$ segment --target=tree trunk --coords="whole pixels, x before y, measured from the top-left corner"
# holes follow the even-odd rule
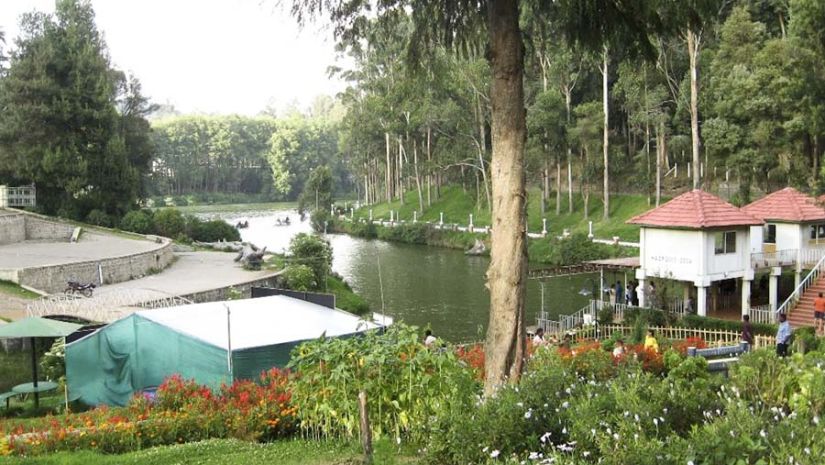
[[[603,219],[609,219],[609,148],[609,113],[608,90],[608,69],[609,62],[608,47],[605,46],[603,52],[603,63],[602,67],[603,83],[603,109],[604,117],[603,142]]]
[[[398,195],[401,205],[404,205],[405,201],[404,196],[403,171],[403,155],[404,149],[402,139],[399,135],[398,142],[398,148],[397,167],[397,183]]]
[[[656,180],[655,204],[658,208],[661,198],[661,183],[662,163],[664,144],[664,123],[660,122],[656,130],[656,138],[657,142],[656,153],[656,174],[655,172]]]
[[[568,204],[569,213],[573,213],[573,198],[572,175],[572,148],[569,142],[567,144],[567,158]],[[568,127],[570,126],[571,118],[571,93],[568,89],[565,93],[566,119]]]
[[[560,215],[561,201],[561,160],[557,154],[556,163],[556,216]]]
[[[690,85],[691,89],[690,108],[691,126],[693,170],[693,188],[697,189],[701,187],[700,178],[700,137],[698,123],[698,57],[701,38],[696,36],[692,30],[688,27],[687,37],[690,65]]]
[[[392,201],[392,174],[390,152],[390,136],[388,132],[385,132],[386,159],[386,196],[388,204]]]
[[[490,315],[485,348],[485,374],[484,393],[489,397],[506,381],[517,383],[523,367],[525,352],[525,289],[527,269],[525,199],[524,147],[526,138],[526,112],[524,106],[523,77],[523,45],[519,28],[519,0],[492,0],[489,9],[492,119],[492,184],[493,190],[491,252],[491,260],[487,273],[487,285],[490,291]]]
[[[586,147],[582,148],[583,154],[582,179],[581,185],[583,201],[584,211],[584,219],[587,220],[589,219],[589,198],[590,194],[589,187],[589,178],[586,173],[587,173],[587,169],[589,157],[588,156],[588,151]]]
[[[476,96],[479,131],[480,144],[478,153],[479,155],[480,168],[481,168],[488,210],[491,208],[491,197],[487,175],[487,165],[484,158],[484,155],[486,151],[487,137],[484,119],[484,114],[480,98]]]
[[[432,186],[432,181],[433,173],[432,175],[431,152],[431,128],[427,125],[427,141],[426,145],[428,166],[427,171],[428,171],[427,178],[427,205],[429,208],[432,204],[431,192]]]
[[[415,138],[413,141],[414,169],[415,179],[417,188],[419,205],[419,212],[423,212],[424,203],[423,199],[422,186],[420,174],[418,165],[417,148],[417,141]]]

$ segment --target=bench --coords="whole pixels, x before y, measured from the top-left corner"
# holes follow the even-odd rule
[[[687,353],[689,357],[693,357],[700,356],[708,359],[708,371],[727,371],[729,365],[738,361],[739,355],[748,352],[750,348],[748,342],[741,342],[740,344],[732,346],[727,346],[714,348],[698,349],[694,347],[689,347]],[[714,359],[713,357],[727,357]]]
[[[9,402],[11,398],[19,395],[18,393],[12,392],[6,392],[1,394],[0,395],[0,402],[6,401],[5,402],[7,411],[9,408]]]

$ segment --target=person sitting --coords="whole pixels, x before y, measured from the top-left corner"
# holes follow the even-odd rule
[[[545,344],[544,335],[544,329],[540,327],[536,330],[536,331],[534,336],[532,342],[534,346],[541,346]]]
[[[626,352],[625,349],[624,343],[622,339],[618,339],[615,344],[612,354],[613,354],[613,357],[618,358],[624,356]]]
[[[431,330],[427,329],[425,332],[425,336],[424,343],[425,346],[430,347],[434,345],[437,340],[437,338],[433,335]]]
[[[659,348],[658,343],[654,335],[653,330],[648,330],[647,336],[646,336],[644,344],[644,349],[657,353],[659,352]]]

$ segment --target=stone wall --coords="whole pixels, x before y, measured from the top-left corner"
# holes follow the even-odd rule
[[[67,281],[71,279],[84,283],[93,283],[100,285],[100,278],[102,274],[103,284],[108,284],[126,281],[162,270],[172,263],[174,258],[173,243],[168,240],[162,240],[155,249],[125,256],[59,265],[26,268],[17,271],[16,283],[49,293],[61,292],[65,289]]]
[[[23,215],[11,214],[0,214],[0,245],[22,242],[26,237],[25,219]]]
[[[281,283],[280,271],[277,274],[230,286],[184,295],[181,296],[195,303],[211,302],[227,300],[229,296],[230,288],[240,292],[240,298],[251,298],[251,287],[279,287]]]
[[[61,221],[48,219],[32,215],[26,215],[25,220],[25,240],[44,240],[60,242],[68,242],[71,238],[75,226],[69,223],[65,223]]]

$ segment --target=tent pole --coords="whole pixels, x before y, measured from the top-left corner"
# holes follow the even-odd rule
[[[231,313],[230,309],[228,305],[224,304],[227,314],[227,360],[229,376],[229,384],[232,384],[234,381],[232,361],[231,329]]]

